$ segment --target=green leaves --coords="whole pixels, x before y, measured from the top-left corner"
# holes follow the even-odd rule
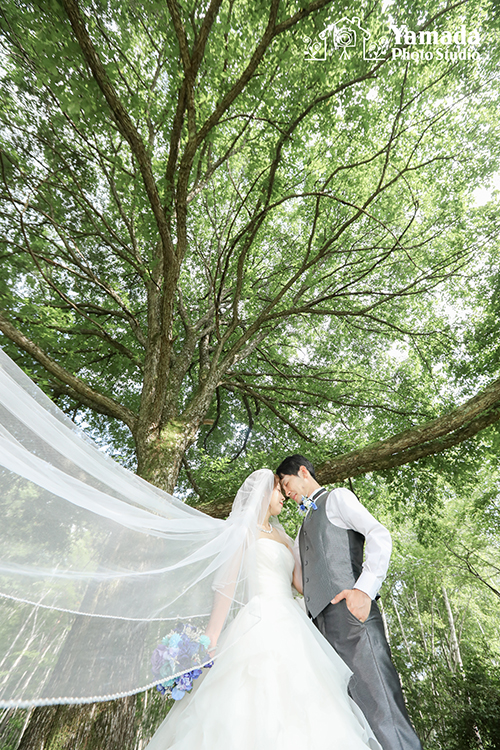
[[[22,11],[14,1],[7,5],[1,31],[7,59],[3,74],[3,158],[1,233],[3,308],[9,319],[66,368],[134,410],[146,426],[179,419],[189,432],[191,477],[203,484],[202,445],[212,461],[235,461],[234,483],[247,467],[288,450],[312,451],[315,458],[346,451],[440,415],[460,398],[479,387],[477,372],[496,373],[494,307],[484,325],[482,311],[496,281],[492,270],[478,288],[464,278],[494,261],[498,230],[489,213],[471,208],[471,192],[496,170],[499,143],[493,62],[451,67],[364,60],[360,47],[343,56],[329,35],[327,60],[306,60],[304,37],[316,36],[337,18],[331,4],[274,35],[255,68],[247,72],[268,22],[269,5],[223,4],[213,24],[194,81],[185,78],[174,23],[162,3],[106,5],[87,1],[79,5],[92,43],[116,95],[145,151],[135,148],[105,97],[106,82],[96,83],[61,5],[45,2]],[[371,9],[361,0],[349,9],[376,38],[386,32],[394,10]],[[203,9],[183,2],[180,19],[191,55],[203,23]],[[301,8],[299,2],[280,3],[278,24],[286,24]],[[423,12],[404,2],[397,13],[416,28]],[[411,497],[425,495],[430,514],[436,488],[422,479]],[[461,9],[439,16],[439,24],[452,26],[460,21]],[[480,6],[468,4],[469,24],[479,23]],[[427,22],[442,9],[431,1],[424,8]],[[65,407],[72,411],[79,397],[65,390]]]

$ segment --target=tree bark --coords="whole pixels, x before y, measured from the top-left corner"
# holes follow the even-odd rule
[[[136,723],[136,695],[118,700],[87,705],[64,705],[34,708],[17,750],[73,750],[80,748],[87,750],[133,750],[135,745]]]
[[[138,474],[152,484],[168,492],[173,494],[185,452],[195,440],[201,418],[195,422],[186,423],[180,420],[171,420],[163,426],[159,435],[152,435],[141,441],[136,441],[138,462]]]
[[[444,584],[441,588],[447,614],[450,632],[450,641],[451,663],[457,667],[462,674],[463,672],[463,663],[456,631],[454,619],[448,595]]]

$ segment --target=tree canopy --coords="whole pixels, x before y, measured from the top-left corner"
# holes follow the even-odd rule
[[[498,22],[488,4],[427,2],[424,11],[405,1],[385,8],[360,1],[348,10],[371,33],[368,60],[356,49],[333,49],[331,26],[346,10],[332,2],[211,3],[109,3],[43,0],[5,3],[2,10],[1,293],[0,327],[8,350],[59,404],[101,435],[125,461],[137,455],[139,473],[171,491],[177,480],[202,490],[208,460],[238,466],[238,475],[268,455],[270,461],[285,451],[307,450],[316,459],[342,453],[440,416],[486,383],[475,370],[462,389],[456,382],[456,366],[470,356],[463,348],[492,293],[474,297],[474,281],[497,252],[498,223],[488,208],[475,205],[474,188],[487,186],[497,166],[498,124],[495,108],[498,52],[488,41]],[[391,24],[418,30],[479,30],[471,59],[416,63],[392,58]],[[307,60],[308,43],[327,31],[328,59]]]

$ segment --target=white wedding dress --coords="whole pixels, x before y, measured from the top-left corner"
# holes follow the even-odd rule
[[[361,712],[347,694],[347,685],[351,672],[309,619],[292,595],[291,582],[295,559],[286,546],[272,539],[261,538],[257,542],[258,593],[239,613],[227,632],[236,642],[221,654],[211,669],[207,670],[191,693],[175,704],[149,744],[146,750],[312,750],[317,747],[326,750],[381,750]]]

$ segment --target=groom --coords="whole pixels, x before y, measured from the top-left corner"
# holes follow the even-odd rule
[[[408,717],[398,675],[392,662],[381,616],[375,599],[386,574],[392,546],[390,533],[365,509],[350,490],[338,488],[330,492],[320,486],[316,480],[312,462],[300,455],[285,458],[277,469],[284,494],[300,504],[304,497],[315,503],[316,509],[310,507],[298,535],[305,604],[314,623],[354,673],[349,684],[350,695],[362,710],[383,750],[423,750]],[[365,559],[363,563],[363,548],[366,542]]]

